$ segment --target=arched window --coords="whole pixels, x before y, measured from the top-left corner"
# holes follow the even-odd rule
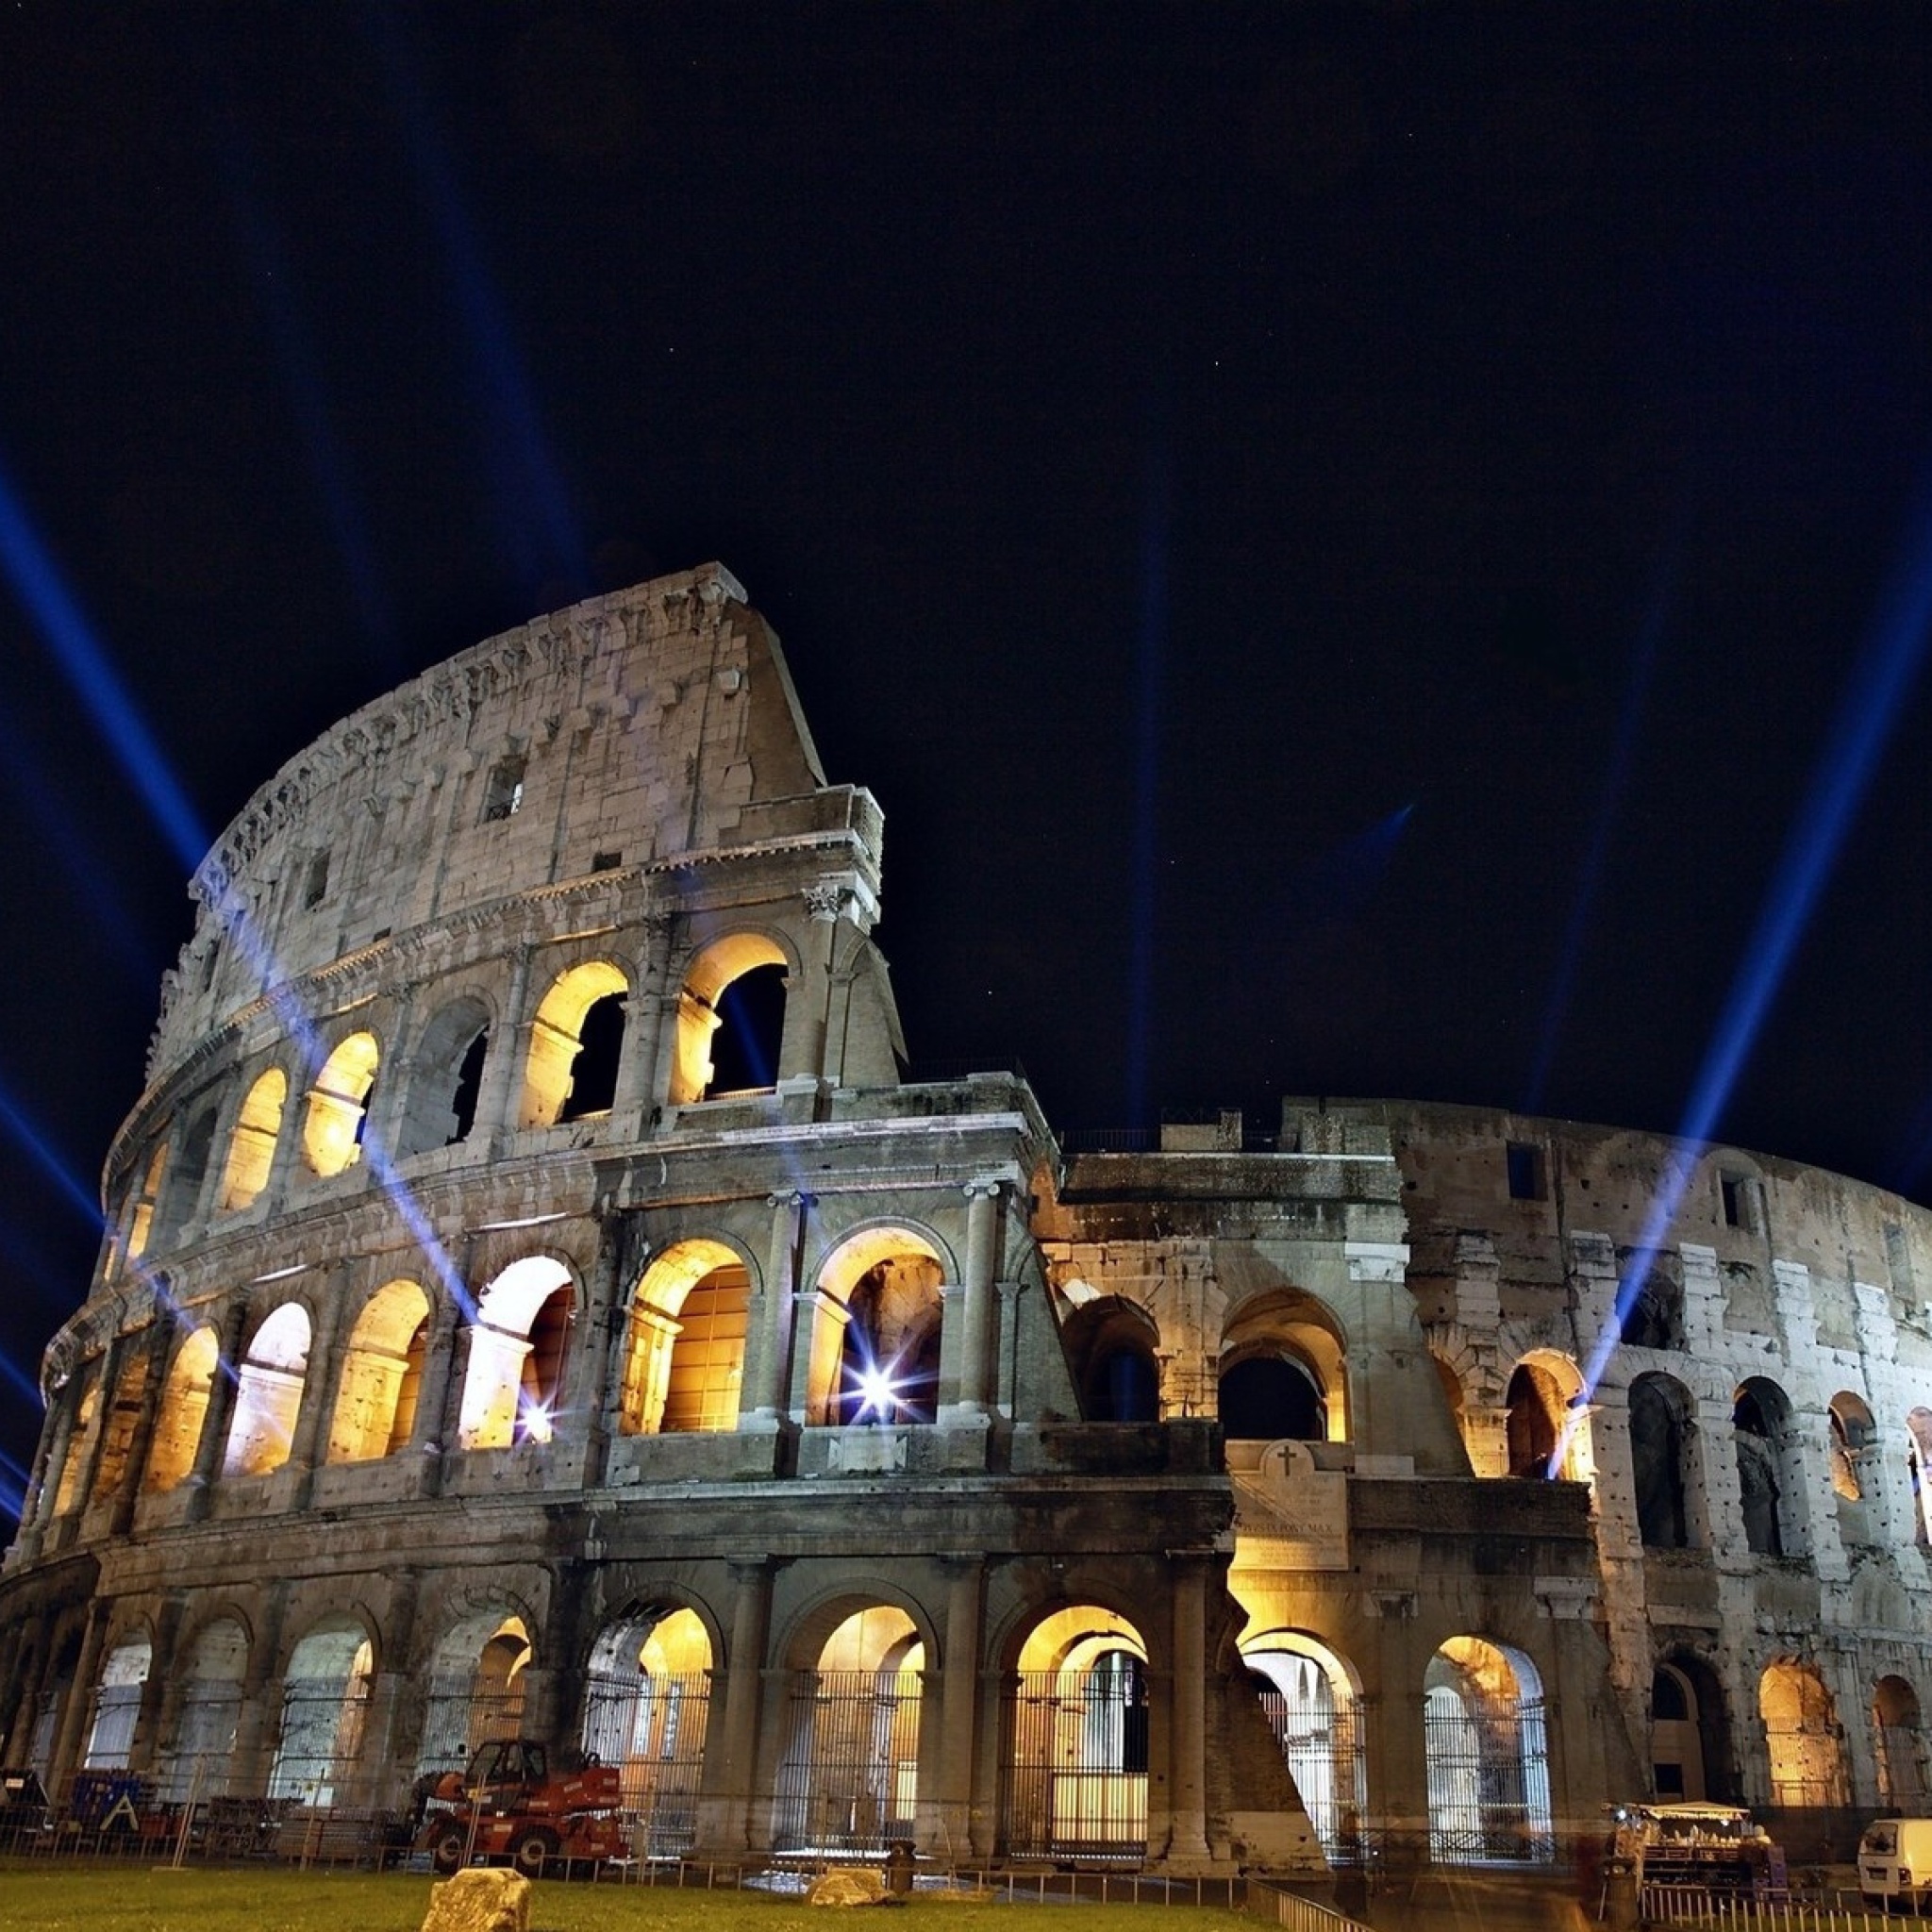
[[[774,1848],[785,1852],[815,1847],[875,1854],[891,1841],[910,1841],[917,1816],[918,1751],[924,1645],[908,1615],[895,1607],[874,1604],[849,1613],[826,1637],[810,1667],[795,1671],[775,1805]]]
[[[624,1807],[639,1819],[640,1852],[649,1857],[677,1857],[689,1852],[696,1840],[698,1794],[707,1726],[712,1652],[706,1625],[691,1609],[637,1608],[603,1632],[591,1651],[581,1742],[586,1755],[619,1767]]]
[[[1084,1418],[1091,1422],[1145,1423],[1159,1420],[1158,1331],[1149,1312],[1120,1296],[1098,1296],[1083,1283],[1075,1283],[1066,1291],[1079,1302],[1061,1327],[1069,1360],[1074,1367]]]
[[[1660,1375],[1645,1374],[1632,1384],[1629,1396],[1629,1435],[1641,1540],[1646,1547],[1665,1549],[1690,1548],[1692,1525],[1688,1502],[1688,1467],[1690,1433],[1687,1419],[1689,1397],[1679,1385]]]
[[[177,1347],[166,1375],[144,1477],[144,1488],[154,1492],[174,1489],[192,1472],[218,1358],[218,1338],[212,1325],[200,1326]]]
[[[736,1252],[720,1241],[694,1240],[675,1244],[654,1259],[632,1300],[620,1403],[620,1427],[626,1435],[733,1429],[737,1423],[749,1312],[750,1276]]]
[[[100,1419],[101,1443],[90,1502],[100,1503],[116,1495],[126,1479],[150,1370],[147,1348],[143,1345],[125,1357],[107,1407]]]
[[[1288,1290],[1257,1296],[1243,1305],[1225,1331],[1221,1351],[1218,1399],[1220,1420],[1230,1441],[1339,1441],[1347,1439],[1346,1391],[1340,1338],[1329,1315],[1310,1297]]]
[[[621,970],[609,961],[591,961],[571,968],[555,981],[541,1002],[532,1024],[519,1123],[524,1127],[545,1126],[606,1111],[612,1106],[624,1036],[628,982]]]
[[[1681,1650],[1658,1661],[1653,1675],[1651,1706],[1652,1791],[1658,1800],[1692,1802],[1730,1799],[1735,1793],[1734,1759],[1721,1684],[1707,1662]]]
[[[1759,1682],[1759,1706],[1767,1739],[1774,1805],[1782,1807],[1842,1807],[1849,1800],[1842,1747],[1830,1693],[1813,1667],[1794,1659],[1781,1659],[1769,1666]]]
[[[320,1178],[341,1174],[359,1159],[368,1107],[379,1061],[379,1045],[372,1033],[357,1031],[340,1042],[329,1055],[308,1094],[303,1146],[309,1169]]]
[[[191,1120],[179,1139],[176,1152],[167,1170],[167,1177],[154,1223],[150,1245],[158,1246],[174,1241],[194,1218],[200,1207],[210,1160],[217,1122],[217,1107],[211,1100]]]
[[[161,1193],[167,1160],[167,1148],[164,1142],[154,1148],[146,1165],[142,1181],[131,1201],[126,1220],[125,1255],[130,1261],[140,1258],[145,1252],[153,1234],[153,1220]]]
[[[283,1117],[288,1086],[287,1075],[278,1068],[271,1068],[258,1076],[244,1098],[231,1139],[219,1203],[220,1212],[238,1212],[253,1205],[266,1186]]]
[[[932,1422],[936,1415],[941,1321],[941,1285],[946,1273],[932,1243],[909,1228],[872,1228],[844,1241],[827,1259],[820,1273],[808,1381],[807,1416],[810,1423],[846,1425]]]
[[[1431,1856],[1438,1863],[1457,1864],[1497,1861],[1548,1863],[1555,1852],[1541,1678],[1525,1653],[1465,1635],[1447,1641],[1431,1660],[1424,1676],[1424,1730]]]
[[[1682,1317],[1682,1291],[1678,1284],[1661,1270],[1651,1269],[1626,1299],[1620,1295],[1623,1306],[1620,1339],[1624,1345],[1657,1350],[1681,1349],[1683,1342]]]
[[[474,1125],[483,1066],[489,1044],[489,1013],[479,1001],[466,997],[442,1008],[429,1023],[408,1068],[408,1093],[396,1129],[395,1151],[398,1158],[408,1158],[465,1141]]]
[[[779,1076],[778,1052],[783,1030],[787,958],[774,941],[761,934],[737,933],[711,941],[692,959],[679,995],[668,1100],[673,1105],[690,1104],[736,1088],[771,1088]]]
[[[1733,1425],[1742,1519],[1748,1547],[1758,1555],[1784,1556],[1791,1542],[1785,1500],[1790,1482],[1786,1463],[1790,1436],[1790,1407],[1780,1389],[1765,1378],[1753,1377],[1739,1388],[1734,1402]]]
[[[261,1475],[281,1468],[290,1455],[305,1381],[311,1330],[308,1313],[299,1303],[287,1303],[271,1313],[257,1331],[241,1370],[223,1472],[231,1476]]]
[[[482,1293],[470,1335],[470,1349],[459,1414],[459,1442],[464,1449],[504,1447],[526,1441],[548,1442],[561,1394],[575,1295],[569,1272],[556,1259],[539,1256],[519,1260],[504,1270]]]
[[[413,1281],[396,1280],[380,1289],[358,1317],[346,1349],[325,1457],[330,1463],[360,1461],[386,1457],[407,1445],[412,1429],[429,1325],[429,1302],[425,1291]]]
[[[1007,1729],[1011,1741],[1002,1808],[1002,1848],[1009,1857],[1112,1862],[1141,1855],[1146,1845],[1151,1721],[1145,1643],[1133,1624],[1108,1608],[1081,1603],[1050,1613],[1028,1632],[1020,1649]]]

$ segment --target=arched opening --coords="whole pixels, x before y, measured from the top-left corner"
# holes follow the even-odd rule
[[[308,1311],[298,1303],[286,1303],[268,1316],[255,1333],[240,1374],[224,1463],[225,1476],[253,1476],[273,1473],[288,1461],[305,1383],[311,1329]]]
[[[1932,1543],[1932,1480],[1926,1473],[1932,1468],[1932,1410],[1916,1407],[1907,1417],[1907,1474],[1912,1505],[1912,1532],[1915,1544],[1923,1549]]]
[[[1829,1407],[1829,1447],[1831,1480],[1834,1492],[1841,1502],[1857,1503],[1864,1499],[1863,1465],[1877,1437],[1871,1409],[1858,1395],[1842,1390],[1832,1398]]]
[[[150,1365],[145,1345],[125,1358],[100,1422],[101,1443],[90,1503],[101,1503],[115,1496],[125,1482],[143,1405]]]
[[[1521,1361],[1512,1373],[1506,1395],[1508,1473],[1513,1477],[1590,1481],[1591,1459],[1582,1379],[1574,1362],[1559,1355],[1539,1351]]]
[[[1652,1792],[1661,1801],[1730,1801],[1736,1796],[1736,1777],[1722,1686],[1708,1665],[1694,1656],[1679,1650],[1660,1660],[1654,1671],[1651,1702]]]
[[[749,1274],[736,1250],[715,1241],[692,1240],[675,1244],[654,1259],[639,1285],[630,1312],[620,1397],[620,1428],[626,1435],[733,1429],[737,1424],[750,1300]]]
[[[96,1690],[92,1720],[83,1758],[83,1767],[90,1770],[122,1770],[129,1766],[143,1690],[152,1663],[152,1646],[146,1634],[139,1634],[118,1642],[105,1659]]]
[[[196,1328],[176,1349],[163,1387],[144,1477],[144,1489],[158,1492],[174,1489],[192,1473],[218,1360],[219,1347],[216,1331],[211,1324]]]
[[[407,1097],[395,1133],[395,1154],[404,1158],[463,1141],[473,1127],[489,1038],[489,1012],[479,1000],[463,997],[442,1008],[428,1024],[408,1066]]]
[[[707,1725],[712,1656],[708,1634],[701,1619],[690,1608],[647,1607],[636,1610],[604,1631],[591,1651],[581,1743],[586,1754],[620,1768],[624,1806],[640,1820],[636,1844],[641,1857],[679,1857],[696,1841],[698,1795]]]
[[[370,1460],[391,1456],[408,1444],[412,1430],[428,1335],[430,1305],[425,1291],[413,1281],[396,1280],[378,1291],[358,1317],[347,1344],[325,1459],[332,1463]]]
[[[358,1802],[362,1796],[356,1776],[374,1665],[374,1650],[359,1622],[342,1613],[319,1622],[294,1647],[284,1677],[278,1742],[268,1779],[268,1796],[317,1807]]]
[[[795,1672],[774,1807],[774,1850],[878,1853],[889,1841],[911,1840],[916,1817],[918,1748],[924,1645],[910,1616],[894,1607],[874,1603],[846,1615],[824,1640],[812,1668]]]
[[[1359,1858],[1358,1822],[1367,1809],[1365,1743],[1359,1720],[1359,1692],[1352,1673],[1336,1654],[1314,1639],[1296,1631],[1273,1631],[1244,1641],[1241,1653],[1257,1686],[1261,1705],[1309,1819],[1331,1862]]]
[[[217,1122],[217,1105],[210,1100],[189,1123],[180,1137],[174,1158],[168,1164],[166,1183],[152,1230],[152,1246],[173,1242],[195,1217],[199,1209],[210,1162]]]
[[[779,945],[762,934],[736,933],[712,941],[692,960],[679,994],[668,1099],[672,1105],[689,1104],[739,1088],[771,1088],[779,1077],[779,1047],[783,1027],[787,959]]]
[[[519,1115],[520,1127],[545,1126],[608,1111],[613,1103],[624,1036],[628,982],[621,969],[608,961],[591,961],[567,970],[550,986],[531,1024],[529,1052]]]
[[[1431,1857],[1439,1863],[1549,1863],[1555,1852],[1541,1678],[1525,1653],[1478,1638],[1464,1635],[1445,1641],[1431,1660],[1424,1677],[1424,1733]]]
[[[126,1215],[125,1244],[125,1257],[130,1261],[140,1258],[145,1252],[153,1234],[153,1222],[163,1186],[168,1150],[164,1141],[153,1149],[140,1185],[134,1191]]]
[[[1007,1856],[1079,1863],[1136,1862],[1145,1855],[1151,1724],[1145,1643],[1133,1624],[1108,1608],[1085,1603],[1050,1613],[1029,1631],[1020,1650],[1008,1725],[1011,1741],[1003,1807],[1002,1841]]]
[[[464,1771],[481,1744],[496,1740],[518,1737],[524,1711],[524,1674],[533,1656],[527,1629],[521,1616],[497,1608],[469,1616],[442,1639],[434,1652],[417,1766],[418,1776],[433,1778],[447,1771]]]
[[[97,1357],[71,1380],[65,1398],[75,1405],[75,1419],[56,1488],[54,1514],[65,1515],[81,1504],[80,1487],[82,1473],[90,1457],[91,1445],[100,1424],[103,1403],[102,1381],[105,1372],[105,1361]]]
[[[569,1272],[553,1257],[536,1256],[510,1264],[484,1290],[470,1334],[469,1357],[460,1407],[458,1439],[464,1449],[498,1448],[526,1441],[548,1442],[562,1395],[568,1335],[575,1302]]]
[[[325,1178],[341,1174],[359,1159],[368,1107],[379,1061],[379,1046],[374,1035],[365,1031],[350,1034],[328,1056],[308,1094],[303,1143],[308,1165],[315,1175]]]
[[[1774,1806],[1781,1807],[1805,1808],[1843,1807],[1848,1801],[1845,1767],[1832,1699],[1820,1675],[1810,1667],[1794,1659],[1780,1659],[1768,1667],[1759,1682],[1759,1707],[1766,1733]]]
[[[1069,1360],[1074,1365],[1084,1417],[1091,1422],[1150,1423],[1159,1420],[1158,1331],[1151,1316],[1138,1305],[1114,1295],[1088,1299],[1064,1321],[1062,1334]]]
[[[1785,1556],[1790,1539],[1784,1504],[1786,1491],[1785,1448],[1790,1437],[1790,1408],[1781,1390],[1767,1379],[1752,1377],[1738,1389],[1733,1412],[1734,1445],[1740,1493],[1740,1507],[1747,1545],[1757,1555]]]
[[[267,1184],[285,1109],[288,1081],[281,1068],[270,1068],[256,1079],[244,1099],[232,1134],[219,1203],[221,1212],[238,1212],[253,1205]]]
[[[1911,1684],[1901,1675],[1881,1676],[1874,1687],[1872,1713],[1881,1805],[1913,1816],[1923,1812],[1928,1793],[1924,1738],[1919,1699]]]
[[[159,1797],[170,1804],[226,1795],[242,1703],[242,1681],[246,1671],[248,1641],[242,1626],[232,1618],[222,1618],[205,1627],[187,1655],[183,1682],[171,1741],[160,1757]]]
[[[1658,1350],[1677,1350],[1683,1346],[1681,1287],[1666,1274],[1652,1269],[1623,1308],[1619,1338],[1624,1346]]]
[[[1345,1376],[1340,1339],[1325,1313],[1309,1298],[1291,1291],[1258,1296],[1244,1305],[1224,1334],[1219,1367],[1218,1411],[1226,1437],[1232,1441],[1344,1441],[1348,1432]]]
[[[870,1229],[848,1239],[829,1257],[820,1273],[808,1379],[807,1420],[812,1424],[931,1424],[937,1411],[944,1266],[932,1243],[907,1227]]]
[[[1689,1395],[1677,1383],[1658,1374],[1644,1374],[1631,1385],[1628,1407],[1631,1456],[1641,1539],[1645,1548],[1676,1549],[1691,1547],[1689,1467],[1691,1436]]]

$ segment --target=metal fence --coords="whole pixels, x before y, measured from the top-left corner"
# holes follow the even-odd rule
[[[1059,1673],[1022,1673],[1012,1690],[1010,1732],[1013,1743],[1007,1777],[1004,1833],[1011,1856],[1138,1861],[1144,1856],[1147,1831],[1148,1711],[1143,1672],[1137,1659],[1122,1657],[1120,1668],[1096,1668],[1077,1679]]]
[[[774,1847],[782,1852],[878,1853],[891,1841],[910,1840],[915,1823],[921,1678],[916,1670],[804,1672],[794,1680],[788,1721],[788,1742],[777,1783]]]
[[[1424,1715],[1431,1861],[1440,1864],[1549,1862],[1555,1851],[1543,1710],[1540,1700],[1526,1700],[1512,1708],[1469,1708],[1454,1693],[1431,1699]]]

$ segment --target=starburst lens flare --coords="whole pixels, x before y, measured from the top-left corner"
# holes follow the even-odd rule
[[[899,1387],[894,1372],[894,1365],[872,1363],[859,1370],[854,1379],[853,1389],[858,1399],[854,1419],[861,1422],[871,1415],[886,1421],[896,1413],[900,1406]]]

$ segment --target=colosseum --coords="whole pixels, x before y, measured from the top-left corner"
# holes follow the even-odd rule
[[[91,1293],[44,1352],[45,1421],[24,1519],[0,1577],[0,1760],[62,1792],[82,1769],[137,1773],[161,1800],[240,1796],[357,1815],[406,1813],[419,1781],[506,1736],[618,1765],[638,1856],[765,1859],[911,1845],[939,1861],[1313,1874],[1376,1850],[1441,1864],[1562,1862],[1617,1798],[1710,1795],[1757,1807],[1796,1854],[1842,1853],[1862,1816],[1926,1799],[1920,1686],[1932,1684],[1932,1582],[1923,1476],[1932,1417],[1932,1217],[1874,1187],[1734,1149],[1463,1107],[1288,1098],[1275,1120],[1171,1124],[1144,1145],[1075,1152],[1010,1070],[912,1081],[880,952],[881,812],[866,790],[825,781],[775,638],[726,571],[712,565],[579,604],[480,644],[347,717],[260,788],[195,874],[195,929],[166,980],[144,1089],[106,1158],[104,1241]]]

